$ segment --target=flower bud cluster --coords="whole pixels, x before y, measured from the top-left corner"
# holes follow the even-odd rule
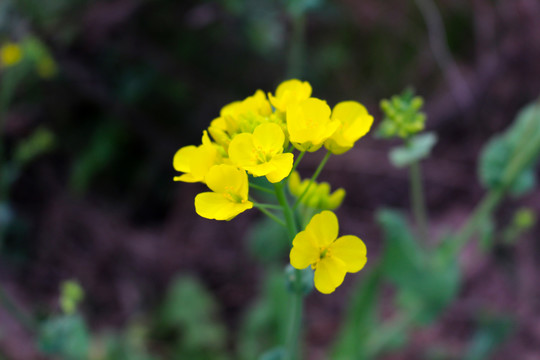
[[[405,90],[402,94],[393,96],[390,100],[386,99],[381,101],[380,106],[385,116],[378,129],[377,135],[383,138],[399,137],[405,139],[414,135],[423,130],[425,126],[426,116],[421,110],[423,103],[423,98],[414,95],[413,91],[409,90]]]

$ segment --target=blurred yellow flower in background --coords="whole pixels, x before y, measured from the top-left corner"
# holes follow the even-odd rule
[[[0,67],[9,67],[17,64],[22,60],[23,54],[21,47],[17,43],[8,42],[0,47]]]

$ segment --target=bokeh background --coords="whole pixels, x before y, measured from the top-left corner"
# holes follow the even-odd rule
[[[267,231],[261,214],[251,210],[230,222],[209,221],[196,216],[192,200],[205,186],[173,182],[172,156],[179,147],[199,143],[202,132],[225,104],[251,95],[257,88],[269,92],[293,73],[313,85],[314,95],[332,104],[347,99],[361,101],[380,122],[379,101],[412,86],[426,100],[427,128],[437,133],[440,139],[423,168],[433,239],[463,223],[483,193],[477,177],[477,160],[484,143],[511,123],[519,109],[540,96],[540,3],[535,0],[437,0],[435,10],[426,0],[302,1],[46,0],[0,0],[0,43],[15,42],[30,50],[25,69],[9,89],[6,69],[0,69],[4,106],[1,116],[2,177],[13,179],[1,199],[2,246],[0,256],[0,283],[21,308],[43,320],[57,312],[61,281],[76,280],[86,292],[79,310],[93,336],[89,346],[96,359],[239,359],[260,344],[249,336],[251,324],[266,324],[269,335],[278,320],[272,307],[283,294],[276,276],[287,261],[287,250],[271,244],[273,237],[283,236]],[[458,258],[463,278],[458,297],[435,324],[407,330],[408,341],[397,350],[386,353],[384,359],[461,359],[482,328],[483,315],[504,319],[487,335],[497,349],[488,359],[540,359],[540,246],[538,225],[510,245],[496,245],[484,252],[472,241]],[[391,166],[386,153],[395,143],[366,136],[350,153],[332,158],[320,178],[347,190],[347,198],[338,212],[343,233],[357,234],[368,244],[368,267],[377,261],[383,235],[373,219],[377,208],[409,209],[408,173]],[[330,350],[337,338],[351,295],[365,275],[350,276],[332,296],[313,294],[306,300],[305,359],[330,359]],[[14,318],[11,309],[0,308],[0,359],[19,360],[49,359],[34,336]],[[540,213],[540,190],[523,198],[506,200],[495,216],[501,224],[509,223],[516,209],[527,206]],[[317,167],[320,155],[305,156],[299,170],[308,177]],[[392,287],[383,290],[383,317],[392,317]],[[11,172],[20,144],[30,147],[30,154]],[[291,45],[298,32],[299,13],[305,22],[303,42]],[[266,348],[276,345],[268,334]]]

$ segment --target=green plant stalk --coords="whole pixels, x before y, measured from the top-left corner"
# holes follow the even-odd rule
[[[24,328],[30,332],[35,332],[37,329],[37,325],[33,319],[28,315],[24,311],[11,297],[0,284],[0,302],[1,306],[17,320]]]
[[[271,194],[275,194],[273,193],[275,192],[263,186],[260,186],[252,183],[248,183],[250,184],[248,185],[254,189],[259,190],[259,191]]]
[[[277,223],[282,226],[286,228],[287,228],[287,226],[285,222],[284,222],[279,218],[275,215],[269,211],[264,207],[259,206],[258,204],[254,203],[254,207],[255,207],[261,211],[264,214]]]
[[[319,165],[316,170],[306,188],[301,195],[297,199],[293,206],[292,210],[295,210],[298,206],[303,198],[308,192],[311,186],[316,180],[330,157],[331,153],[332,152],[328,151],[327,152]]]
[[[292,296],[290,310],[289,323],[287,331],[287,336],[285,344],[285,348],[286,352],[284,360],[292,360],[297,358],[298,347],[303,309],[303,298],[301,280],[301,271],[297,269],[295,271],[295,281],[294,292]],[[291,243],[298,231],[293,212],[288,202],[285,194],[283,181],[274,185],[277,199],[280,205],[282,206]]]
[[[295,171],[300,162],[305,154],[306,151],[305,151],[300,152],[300,153],[295,161],[291,171],[291,173]]]
[[[419,161],[415,161],[409,166],[410,178],[410,194],[411,202],[416,223],[421,242],[422,244],[426,244],[428,237],[428,226],[427,213],[425,203],[421,173],[421,167]]]
[[[506,169],[501,185],[496,188],[490,190],[484,197],[466,223],[460,230],[453,240],[452,246],[454,253],[457,253],[478,230],[482,223],[495,209],[505,195],[511,185],[523,169],[529,164],[536,154],[540,152],[540,139],[532,139],[528,144],[523,151],[519,152],[512,160]]]

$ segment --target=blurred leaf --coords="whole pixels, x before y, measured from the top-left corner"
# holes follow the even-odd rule
[[[535,103],[524,108],[517,116],[513,124],[503,133],[495,137],[487,143],[482,152],[479,165],[479,176],[482,183],[486,188],[491,189],[502,186],[510,164],[525,148],[532,145],[536,142],[540,141],[540,105]],[[534,172],[534,166],[540,156],[540,152],[537,152],[532,160],[518,175],[515,180],[509,187],[510,193],[517,196],[522,195],[532,190],[536,183],[536,178]]]
[[[480,360],[489,359],[493,353],[507,338],[510,335],[513,325],[512,321],[508,318],[504,317],[485,317],[480,320],[480,325],[473,338],[463,359],[466,360]]]
[[[75,192],[80,193],[85,192],[96,175],[114,161],[115,158],[118,154],[117,150],[123,141],[123,133],[121,128],[115,121],[107,121],[96,129],[92,136],[89,144],[85,150],[77,157],[74,163],[70,178],[70,186]]]
[[[259,360],[280,360],[285,359],[285,356],[287,353],[285,349],[281,347],[280,347],[273,349],[265,353],[259,357]]]
[[[289,250],[289,242],[287,232],[285,228],[271,219],[264,217],[252,225],[247,235],[248,248],[251,254],[259,261],[265,264],[273,263],[283,258],[283,257]]]
[[[351,300],[344,319],[344,324],[338,337],[337,342],[334,347],[332,359],[337,360],[360,359],[367,359],[368,350],[367,345],[369,338],[377,333],[378,317],[378,297],[381,284],[381,266],[376,264],[359,282],[351,297]]]
[[[449,246],[440,246],[433,252],[425,253],[415,241],[402,215],[394,211],[384,210],[378,213],[377,218],[385,233],[385,245],[382,257],[382,263],[384,274],[393,283],[397,286],[398,292],[396,298],[400,306],[407,313],[415,315],[415,320],[421,323],[429,323],[435,320],[438,316],[454,298],[459,287],[460,275],[458,264],[449,254]]]
[[[263,288],[259,299],[247,311],[239,332],[238,351],[238,358],[244,360],[250,360],[258,358],[259,355],[275,345],[284,343],[286,335],[288,320],[288,312],[283,310],[288,308],[290,295],[287,291],[283,281],[283,274],[281,270],[273,270],[269,269],[268,273],[262,282]]]
[[[17,146],[15,150],[14,159],[19,165],[24,165],[32,161],[36,157],[51,150],[54,145],[54,136],[52,132],[47,129],[43,128],[39,128],[31,134],[30,137],[20,142]]]
[[[290,293],[295,293],[297,284],[296,283],[297,279],[297,275],[300,274],[300,286],[302,293],[307,295],[313,290],[314,286],[314,271],[309,267],[305,269],[297,271],[292,265],[288,264],[285,269],[285,281],[287,289]]]
[[[401,168],[428,157],[433,147],[437,143],[437,138],[436,134],[428,132],[413,136],[407,145],[394,148],[391,150],[389,155],[391,163],[396,167]]]
[[[60,356],[67,360],[84,360],[88,358],[89,340],[89,334],[84,320],[78,315],[62,315],[48,319],[41,325],[39,336],[39,347],[45,354]]]
[[[217,304],[215,300],[196,278],[183,276],[174,281],[160,310],[159,319],[159,326],[166,329],[177,330],[179,335],[177,346],[174,359],[188,358],[197,359],[225,359],[225,354],[226,332],[224,326],[217,319]]]

